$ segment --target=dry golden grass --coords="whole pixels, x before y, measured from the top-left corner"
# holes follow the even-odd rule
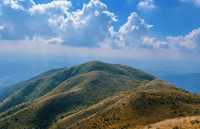
[[[49,129],[140,129],[147,125],[168,119],[181,117],[186,116],[191,116],[199,114],[200,116],[200,97],[198,96],[192,95],[183,91],[170,86],[162,81],[153,81],[144,86],[141,86],[133,92],[127,92],[117,97],[110,98],[96,105],[85,110],[83,110],[77,113],[59,120]]]
[[[190,117],[178,118],[167,120],[154,124],[144,127],[143,129],[200,129],[200,116],[193,116],[195,117]]]

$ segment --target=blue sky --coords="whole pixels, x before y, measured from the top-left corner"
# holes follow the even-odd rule
[[[200,0],[101,0],[38,0],[0,0],[0,63],[0,70],[8,71],[6,77],[13,71],[20,72],[16,69],[22,69],[30,73],[35,74],[48,69],[66,66],[76,64],[90,60],[100,60],[115,63],[127,64],[149,70],[166,70],[170,71],[172,70],[192,72],[200,72],[199,66],[200,62],[198,59],[200,55]]]
[[[2,0],[0,3],[0,37],[2,53],[10,55],[17,52],[18,50],[23,54],[28,52],[22,48],[28,47],[31,51],[33,55],[40,52],[47,55],[49,53],[53,54],[47,50],[43,51],[43,47],[50,47],[54,50],[53,46],[67,49],[72,47],[78,51],[77,49],[89,48],[88,52],[93,51],[97,49],[111,52],[111,55],[115,55],[112,51],[118,49],[126,58],[126,54],[122,51],[132,51],[134,50],[140,52],[141,48],[143,53],[136,53],[140,55],[149,55],[148,52],[157,51],[156,55],[163,55],[163,53],[177,53],[179,60],[181,55],[186,55],[191,57],[191,55],[197,56],[199,52],[200,28],[200,19],[199,15],[200,9],[200,0],[169,0],[165,1],[161,0],[122,0],[118,1],[112,0],[77,0],[75,1],[65,0]],[[98,51],[96,55],[101,54]],[[62,50],[64,55],[65,51],[66,50]],[[14,48],[20,48],[16,50],[15,51]],[[134,58],[135,53],[132,53]],[[143,59],[150,58],[151,57],[147,57]],[[19,49],[23,49],[21,52]]]
[[[131,12],[135,11],[139,13],[148,23],[155,25],[155,28],[153,28],[153,32],[161,36],[167,36],[172,35],[170,36],[182,35],[186,34],[192,30],[199,27],[200,25],[200,19],[199,14],[200,8],[195,6],[191,3],[180,2],[179,0],[154,0],[157,7],[159,7],[155,10],[149,11],[138,11],[137,9],[137,5],[139,1],[140,0],[122,0],[118,1],[112,0],[103,0],[108,6],[109,9],[116,13],[120,20],[120,24],[122,24],[126,22],[127,18],[130,14]]]
[[[143,12],[137,10],[137,4],[138,4],[140,0],[121,0],[117,1],[113,0],[102,0],[102,2],[106,3],[109,9],[117,15],[120,21],[116,24],[118,28],[121,24],[122,24],[126,22],[127,18],[130,14],[131,12],[135,11],[145,18],[146,21],[151,24],[155,24],[156,26],[153,32],[160,35],[161,36],[170,36],[168,35],[174,36],[182,34],[182,35],[186,34],[192,30],[199,27],[200,25],[200,19],[199,15],[200,7],[196,6],[192,3],[180,2],[182,1],[176,0],[166,0],[168,1],[162,0],[154,0],[156,5],[158,8],[157,9],[153,11]],[[88,0],[77,0],[72,2],[76,7],[73,8],[81,8],[83,4],[88,2]],[[35,2],[40,3],[44,3],[52,1],[50,0],[35,0]]]
[[[150,35],[156,36],[160,38],[164,38],[168,36],[182,36],[186,35],[195,29],[198,29],[200,25],[200,19],[199,15],[200,7],[198,0],[169,0],[165,1],[161,0],[122,0],[118,1],[112,0],[102,0],[101,2],[107,6],[107,11],[113,12],[116,17],[118,21],[111,24],[115,27],[116,31],[127,22],[127,18],[129,17],[132,12],[136,12],[141,18],[145,20],[145,22],[154,26],[149,30],[151,34]],[[40,18],[40,16],[36,17],[31,17],[27,16],[27,12],[23,12],[12,8],[10,3],[7,2],[6,6],[4,1],[9,1],[8,0],[4,0],[0,3],[7,9],[1,9],[3,14],[5,13],[5,16],[2,16],[1,20],[7,19],[13,22],[15,18],[15,23],[24,21],[26,24],[30,23],[30,20],[35,19],[42,22],[44,19]],[[83,4],[88,4],[90,0],[78,0],[74,1],[69,1],[72,5],[69,10],[72,12],[83,8]],[[39,5],[40,4],[48,4],[52,2],[52,0],[34,0],[35,4]],[[31,9],[30,5],[26,7],[27,2],[18,2],[19,5],[25,6],[26,9]],[[145,5],[146,7],[139,9],[139,4],[143,2],[149,3],[149,5]],[[39,28],[38,33],[47,33],[51,30],[48,29],[45,31],[45,28],[41,28],[44,29],[42,32]],[[153,9],[148,9],[151,3],[156,7]],[[25,25],[19,28],[24,30]],[[22,36],[27,37],[30,35],[26,34]],[[13,39],[12,36],[6,39]],[[37,24],[37,28],[41,27]],[[10,12],[11,10],[17,13]],[[1,31],[4,35],[6,33]],[[28,29],[23,31],[29,31]],[[25,32],[27,33],[33,33],[31,32]],[[64,1],[60,0],[58,1]],[[20,25],[22,24],[17,24]]]

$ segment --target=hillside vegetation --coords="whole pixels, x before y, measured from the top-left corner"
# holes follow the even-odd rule
[[[13,88],[8,90],[2,95],[0,97],[2,96],[3,98],[2,103],[0,103],[0,112],[6,111],[7,110],[12,107],[25,102],[31,101],[40,97],[46,94],[51,91],[55,88],[60,84],[65,81],[72,78],[73,77],[78,76],[82,74],[96,71],[97,72],[103,72],[106,74],[108,74],[120,77],[121,76],[129,78],[131,78],[131,80],[139,81],[150,80],[154,79],[154,77],[137,69],[134,69],[126,66],[111,64],[101,63],[103,62],[92,61],[94,62],[90,62],[69,68],[63,68],[59,69],[51,70],[31,79],[27,81],[21,82],[14,86],[12,86]],[[77,85],[79,81],[80,80],[76,80]]]
[[[172,120],[182,118],[200,116],[200,96],[192,94],[184,90],[175,87],[163,81],[157,79],[153,76],[140,70],[123,65],[102,63],[102,62],[93,61],[69,68],[58,69],[49,71],[31,79],[30,80],[19,83],[5,93],[3,100],[0,104],[0,129],[140,129],[159,126],[167,120]]]
[[[141,129],[150,124],[158,122],[163,120],[188,116],[200,115],[200,96],[194,95],[173,87],[162,81],[156,80],[148,83],[139,87],[133,91],[124,93],[117,96],[115,96],[104,101],[87,109],[71,115],[59,120],[52,125],[51,129],[93,129],[97,128],[98,129]]]
[[[143,128],[144,129],[200,129],[200,116],[196,116],[192,117],[187,117],[177,118],[161,121],[163,122],[159,122],[155,124],[149,125]]]
[[[154,77],[140,70],[131,68],[127,66],[111,64],[108,64],[100,62],[90,62],[83,64],[67,69],[66,68],[49,71],[34,78],[30,80],[17,84],[18,89],[6,97],[0,105],[0,110],[3,112],[0,116],[0,128],[17,129],[21,129],[40,128],[44,129],[49,127],[53,122],[60,118],[78,111],[84,108],[86,108],[108,97],[110,97],[118,93],[123,91],[127,91],[135,88],[139,85],[154,79]]]

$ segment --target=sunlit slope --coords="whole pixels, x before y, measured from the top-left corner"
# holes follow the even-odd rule
[[[147,126],[141,129],[150,129],[148,128],[153,129],[200,129],[200,116],[194,116],[192,117],[188,117],[176,118],[162,121],[155,124],[152,124]]]
[[[100,103],[74,114],[70,115],[58,120],[52,125],[51,129],[111,129],[142,129],[146,126],[150,124],[158,122],[164,120],[173,118],[177,118],[187,116],[200,115],[200,96],[196,95],[193,95],[189,93],[171,86],[163,81],[153,81],[144,85],[143,85],[132,91],[126,92],[103,101]]]
[[[36,79],[44,77],[44,75],[48,76],[48,80],[53,76],[54,78],[58,77],[55,75],[64,75],[66,79],[61,82],[57,85],[50,89],[46,93],[42,94],[32,97],[26,101],[20,101],[25,103],[21,104],[14,108],[0,115],[0,128],[7,129],[31,129],[29,128],[43,129],[48,128],[55,122],[59,119],[69,115],[75,113],[80,110],[85,109],[95,104],[120,92],[127,91],[133,91],[136,87],[148,82],[149,81],[154,79],[154,77],[142,71],[125,66],[119,65],[108,64],[99,62],[90,62],[88,63],[73,67],[69,69],[64,69],[54,70],[39,76]],[[2,103],[2,105],[10,104],[9,101],[15,101],[15,99],[12,99],[13,95]],[[38,91],[32,90],[23,97],[29,96],[34,93],[38,94]],[[20,90],[15,92],[14,97],[18,98],[21,94],[16,94],[16,92],[19,92],[24,94],[27,93]],[[37,88],[42,86],[47,87],[49,86],[42,85],[40,82],[39,85],[32,86]],[[23,87],[24,91],[28,87],[29,89],[29,86]],[[62,80],[61,78],[56,80]],[[46,78],[43,79],[46,81]]]
[[[108,74],[117,75],[126,77],[131,78],[131,80],[141,81],[154,79],[154,77],[140,70],[128,67],[129,66],[124,66],[120,65],[110,64],[95,61],[91,62],[90,62],[76,66],[69,68],[65,68],[53,70],[49,71],[31,79],[30,80],[19,83],[12,88],[8,90],[2,95],[3,99],[1,98],[2,99],[2,103],[0,103],[0,112],[6,111],[8,109],[19,104],[26,102],[31,101],[44,95],[56,88],[58,85],[67,80],[78,75],[94,71],[104,72]],[[77,83],[78,85],[78,80]]]

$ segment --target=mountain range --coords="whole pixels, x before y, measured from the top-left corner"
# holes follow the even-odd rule
[[[4,89],[0,94],[0,129],[152,129],[196,129],[200,128],[200,95],[190,93],[185,90],[177,88],[164,81],[160,80],[152,75],[141,70],[124,65],[116,64],[112,64],[96,61],[89,62],[68,68],[63,68],[51,70],[41,74],[35,77]]]

